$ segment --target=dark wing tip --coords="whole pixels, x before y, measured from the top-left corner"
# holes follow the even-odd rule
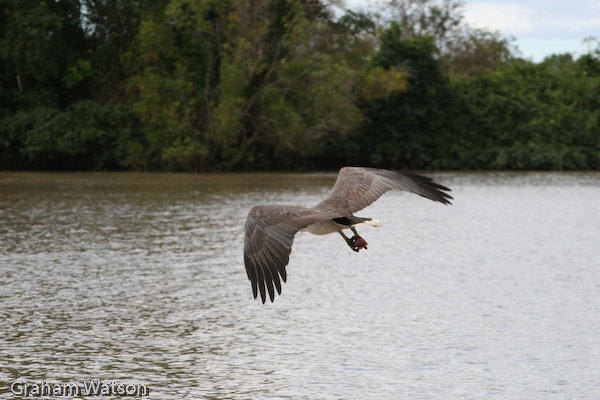
[[[449,195],[446,191],[451,191],[451,189],[438,183],[434,182],[432,178],[420,175],[408,173],[402,173],[404,175],[412,180],[418,185],[421,192],[417,194],[434,201],[439,202],[445,205],[451,205],[450,200],[453,200],[453,197]]]
[[[268,295],[269,299],[274,302],[276,290],[279,295],[282,291],[282,288],[279,275],[278,275],[277,271],[270,270],[268,266],[257,264],[256,260],[252,259],[251,257],[247,257],[246,262],[246,267],[248,272],[248,278],[251,282],[253,296],[255,300],[259,294],[263,304],[265,303]],[[285,276],[284,281],[287,276],[284,272],[283,276]]]

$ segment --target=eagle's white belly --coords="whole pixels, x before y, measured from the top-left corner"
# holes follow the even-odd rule
[[[340,230],[341,226],[337,224],[331,220],[326,220],[324,221],[320,221],[310,225],[302,230],[316,235],[323,235],[332,233]]]
[[[301,230],[317,235],[323,235],[328,234],[339,231],[342,229],[349,229],[348,226],[338,224],[331,220],[325,220],[312,224],[305,228]],[[381,222],[376,219],[374,219],[360,223],[352,225],[354,226],[366,226],[377,227],[381,226]]]

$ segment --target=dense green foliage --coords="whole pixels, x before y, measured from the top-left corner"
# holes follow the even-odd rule
[[[517,58],[508,41],[495,33],[471,29],[463,25],[458,0],[417,0],[391,1],[390,8],[394,21],[382,22],[372,16],[349,11],[340,16],[319,0],[0,0],[0,169],[165,170],[333,168],[350,164],[416,169],[600,169],[600,55],[597,49],[576,59],[569,55],[555,55],[538,64]]]

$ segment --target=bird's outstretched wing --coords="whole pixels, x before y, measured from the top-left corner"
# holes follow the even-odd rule
[[[386,192],[395,189],[411,192],[440,203],[449,204],[452,197],[446,193],[450,189],[434,182],[431,178],[419,175],[374,168],[358,167],[345,167],[340,170],[334,186],[328,197],[312,209],[333,210],[340,212],[354,213],[370,205]]]
[[[287,276],[285,267],[288,263],[294,237],[298,231],[316,222],[337,217],[336,213],[324,210],[318,210],[295,206],[284,206],[272,205],[270,206],[257,206],[251,209],[247,217],[245,228],[244,259],[248,279],[251,281],[254,298],[256,298],[259,290],[263,304],[266,299],[266,290],[272,302],[274,300],[275,290],[281,295],[281,286],[280,277],[285,283]]]

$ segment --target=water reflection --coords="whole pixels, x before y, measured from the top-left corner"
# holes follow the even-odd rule
[[[80,382],[91,379],[146,383],[153,399],[190,398],[416,398],[595,398],[600,391],[596,373],[600,366],[598,242],[600,235],[600,175],[596,173],[541,173],[437,174],[436,179],[452,188],[456,203],[448,208],[405,193],[389,194],[358,215],[380,218],[384,226],[360,231],[369,243],[369,250],[355,255],[337,236],[297,235],[282,296],[269,306],[253,300],[242,262],[243,226],[247,211],[255,204],[316,204],[329,192],[336,174],[216,174],[212,175],[108,173],[62,174],[0,173],[0,317],[0,394],[7,395],[10,381]]]

